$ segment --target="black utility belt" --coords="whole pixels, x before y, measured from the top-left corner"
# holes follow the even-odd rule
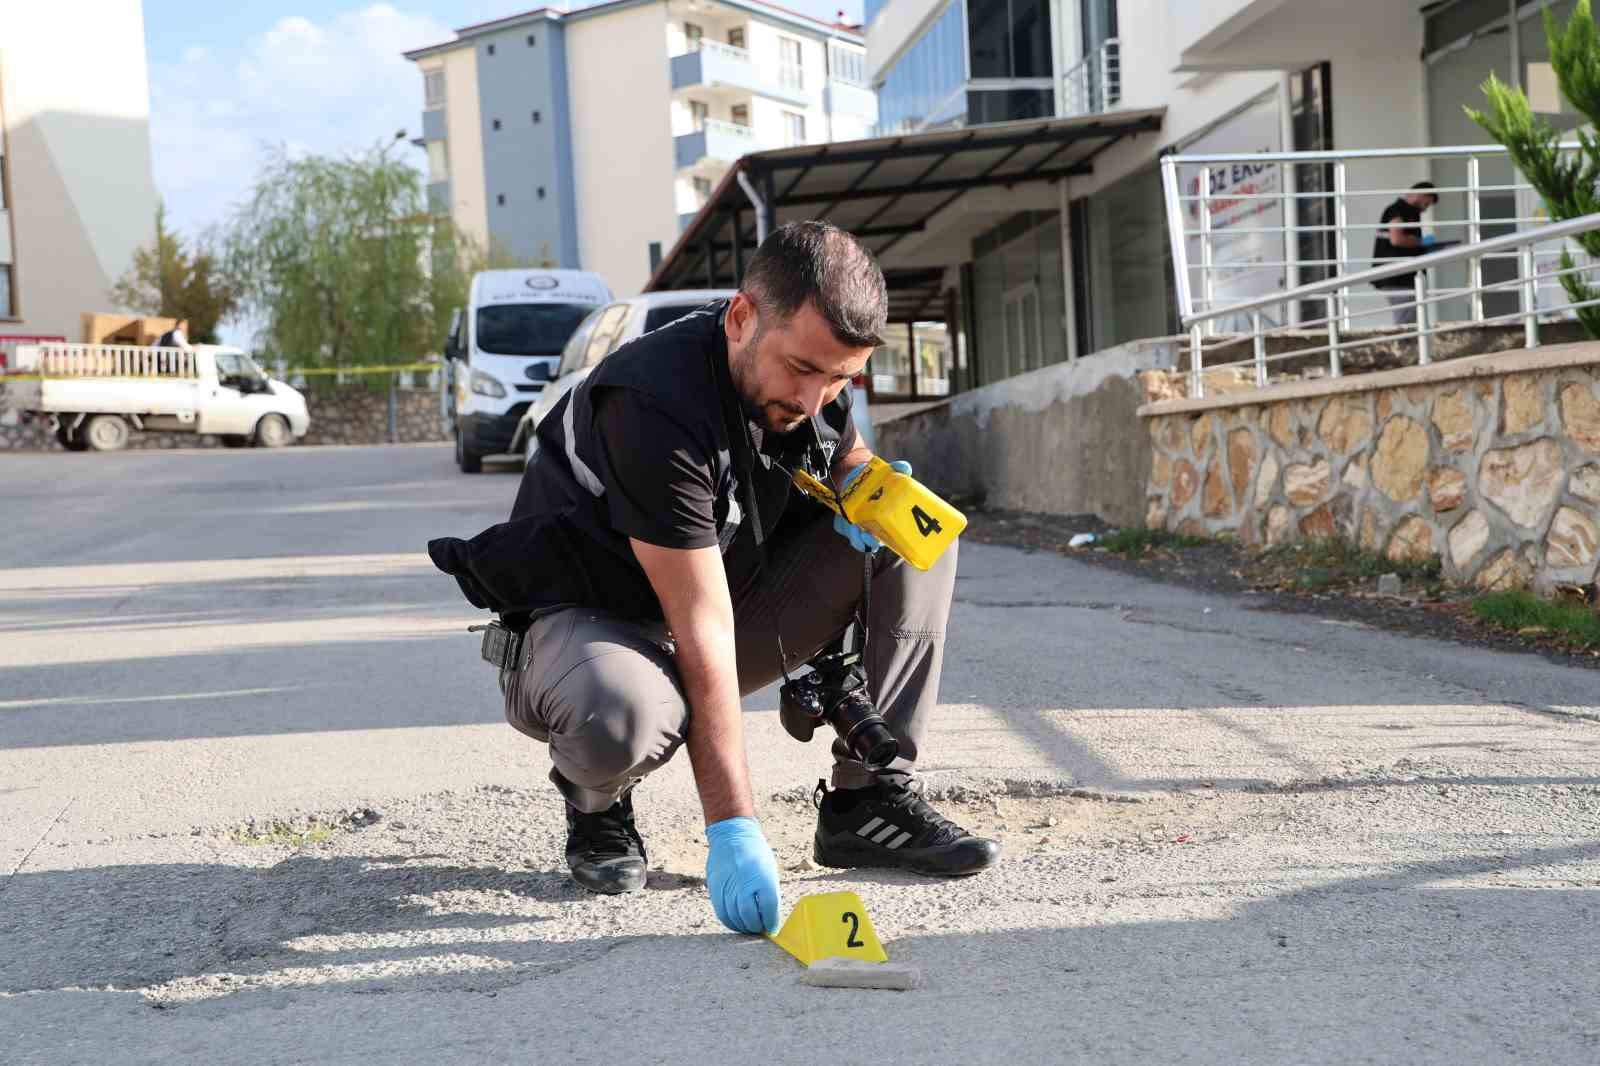
[[[469,632],[482,632],[483,636],[480,651],[483,660],[502,670],[519,666],[524,637],[525,633],[520,633],[498,621],[486,625],[469,627]]]

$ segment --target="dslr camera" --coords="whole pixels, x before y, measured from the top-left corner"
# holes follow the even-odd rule
[[[859,651],[832,650],[809,662],[810,671],[801,677],[786,680],[780,690],[780,721],[788,734],[801,742],[809,742],[820,724],[830,723],[851,754],[873,773],[887,768],[898,755],[898,744],[871,699]]]

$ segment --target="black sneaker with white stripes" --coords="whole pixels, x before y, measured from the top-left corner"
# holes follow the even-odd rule
[[[579,885],[593,892],[605,894],[617,894],[642,890],[645,886],[647,873],[647,856],[643,842],[635,824],[631,793],[627,793],[607,810],[594,813],[579,812],[569,802],[566,806],[568,830],[566,857],[572,877]]]
[[[866,788],[828,790],[820,780],[812,798],[819,812],[814,851],[817,864],[841,868],[870,867],[907,869],[927,875],[962,876],[977,873],[994,863],[1001,854],[998,842],[974,836],[937,813],[922,797],[920,782],[910,787],[882,782]]]

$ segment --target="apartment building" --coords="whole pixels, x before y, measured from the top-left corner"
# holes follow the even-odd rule
[[[108,309],[111,285],[125,272],[137,247],[153,242],[156,201],[149,136],[149,91],[140,0],[61,0],[48,4],[0,4],[0,350],[16,337],[59,336],[78,339],[81,312]]]
[[[422,145],[427,152],[429,200],[476,240],[523,260],[598,271],[620,295],[640,291],[659,256],[707,201],[736,159],[755,150],[860,138],[877,122],[876,96],[866,84],[864,41],[857,27],[824,23],[754,0],[621,0],[571,12],[547,7],[460,29],[455,40],[406,53],[422,74],[424,104]]]

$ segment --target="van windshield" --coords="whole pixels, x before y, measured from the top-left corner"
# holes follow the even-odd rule
[[[477,347],[484,352],[506,355],[547,356],[559,355],[566,341],[594,306],[587,304],[552,303],[500,304],[479,308],[476,318]]]

